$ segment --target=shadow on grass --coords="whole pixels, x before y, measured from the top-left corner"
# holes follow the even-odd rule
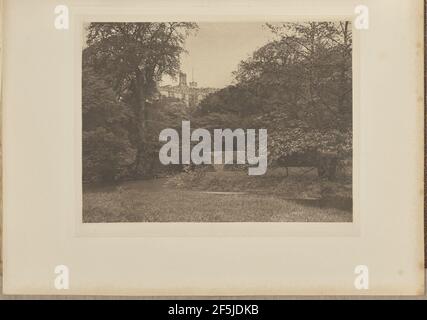
[[[290,200],[297,204],[306,206],[310,207],[314,207],[324,209],[337,209],[345,211],[352,212],[353,204],[353,202],[351,198],[321,198],[319,199],[294,199]]]

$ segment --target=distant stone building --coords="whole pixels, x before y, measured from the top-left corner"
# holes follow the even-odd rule
[[[219,89],[213,88],[199,88],[194,80],[187,84],[187,77],[185,73],[179,73],[179,84],[175,86],[168,85],[164,86],[160,86],[158,89],[160,94],[160,98],[163,97],[175,98],[185,102],[186,105],[190,107],[196,106],[208,95],[217,91]]]

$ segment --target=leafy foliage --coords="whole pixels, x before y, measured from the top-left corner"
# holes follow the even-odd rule
[[[314,150],[321,152],[334,152],[343,157],[350,157],[352,148],[352,44],[350,22],[311,22],[309,23],[288,23],[267,25],[277,38],[254,52],[250,58],[241,62],[235,72],[236,85],[222,90],[206,98],[200,106],[198,118],[209,117],[222,113],[216,119],[229,127],[242,127],[242,122],[257,128],[267,128],[269,136],[269,160],[273,162],[284,156]],[[239,117],[234,125],[230,123],[235,115]]]
[[[190,110],[179,100],[172,98],[157,99],[157,82],[165,75],[175,77],[180,69],[180,55],[185,52],[184,45],[186,37],[198,28],[196,24],[183,22],[165,23],[91,23],[87,28],[87,46],[83,53],[83,132],[84,179],[89,180],[113,180],[131,176],[135,178],[160,174],[165,167],[159,167],[158,154],[159,146],[158,135],[163,128],[176,128],[179,132],[182,120],[191,120],[193,128],[202,127],[211,130],[215,128],[268,128],[269,162],[273,163],[285,156],[314,150],[321,153],[335,153],[344,158],[350,158],[352,151],[352,45],[351,26],[349,22],[322,22],[271,24],[267,26],[275,36],[274,40],[253,52],[252,57],[240,62],[234,74],[236,83],[206,97],[196,110]],[[184,169],[178,165],[174,170]]]
[[[92,182],[97,181],[111,181],[119,179],[126,174],[126,169],[132,162],[135,152],[130,143],[129,133],[126,129],[131,121],[129,107],[125,104],[117,100],[109,82],[98,75],[90,68],[85,68],[83,72],[83,99],[82,103],[83,117],[83,180]]]
[[[154,22],[144,23],[90,23],[87,29],[87,46],[83,56],[84,64],[91,66],[98,72],[110,78],[116,96],[122,101],[126,102],[131,108],[133,124],[134,129],[133,142],[137,151],[134,160],[134,175],[145,175],[151,168],[144,163],[151,158],[154,151],[149,142],[149,134],[147,128],[148,106],[152,104],[153,97],[156,92],[156,83],[164,75],[174,76],[179,72],[180,64],[180,56],[184,51],[184,41],[191,31],[197,29],[197,25],[193,23],[181,22],[170,22],[166,23]]]

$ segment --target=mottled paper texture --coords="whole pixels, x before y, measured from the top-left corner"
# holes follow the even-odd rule
[[[55,30],[55,1],[48,0],[40,4],[33,1],[4,1],[3,99],[4,229],[4,291],[8,294],[61,294],[140,295],[419,295],[424,292],[423,199],[423,146],[424,126],[423,61],[424,55],[422,1],[375,0],[369,2],[369,29],[362,30],[353,29],[353,169],[352,173],[353,215],[347,222],[276,222],[272,221],[218,222],[127,222],[123,221],[84,223],[83,205],[82,100],[82,45],[85,25],[92,22],[143,22],[188,21],[200,23],[238,23],[326,21],[355,21],[357,1],[251,1],[202,3],[186,0],[179,3],[143,1],[64,1],[70,12],[69,30]],[[356,285],[359,270],[369,270],[369,287],[364,289]],[[68,270],[69,289],[59,291],[57,277],[64,269]]]

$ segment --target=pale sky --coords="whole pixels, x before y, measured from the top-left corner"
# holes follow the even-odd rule
[[[209,87],[222,88],[232,83],[233,78],[231,73],[237,69],[238,64],[241,60],[249,57],[258,48],[262,46],[274,38],[274,34],[265,27],[265,23],[257,22],[250,22],[246,23],[238,22],[226,22],[222,23],[198,23],[199,27],[198,33],[187,38],[185,46],[189,54],[184,54],[181,59],[181,68],[183,72],[187,74],[187,82],[192,81],[192,71],[194,68],[194,79],[198,84],[199,87]],[[178,82],[165,78],[163,84],[175,84]]]

